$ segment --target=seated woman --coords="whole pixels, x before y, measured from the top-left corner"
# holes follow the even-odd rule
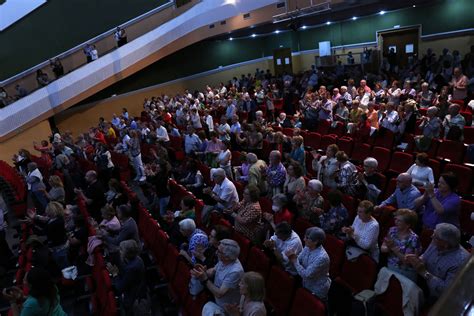
[[[23,290],[16,286],[3,290],[3,296],[10,302],[11,308],[11,315],[16,316],[22,315],[27,316],[51,315],[52,316],[65,316],[67,315],[61,307],[60,302],[59,292],[53,281],[52,277],[45,269],[38,267],[34,267],[25,275],[24,285],[28,290],[28,294],[20,309],[18,302],[23,300],[24,298]]]
[[[350,246],[354,246],[365,251],[377,262],[379,261],[379,248],[378,243],[379,229],[379,225],[376,219],[371,215],[375,206],[369,201],[365,200],[360,202],[357,211],[357,215],[353,222],[352,226],[342,228],[342,232],[346,234],[349,239],[348,243]]]
[[[62,269],[68,266],[68,261],[67,257],[68,249],[67,237],[64,218],[64,208],[59,202],[49,202],[45,211],[45,216],[37,215],[30,211],[28,213],[28,220],[35,224],[34,231],[40,234],[45,234],[47,238],[49,247],[52,253],[52,255],[58,266]]]
[[[106,202],[113,207],[117,207],[128,202],[128,198],[127,196],[123,191],[123,189],[120,183],[117,179],[112,178],[108,181],[108,185],[109,189],[106,193]]]
[[[343,196],[341,192],[337,190],[329,191],[328,198],[329,203],[330,207],[329,210],[321,214],[319,218],[320,223],[320,227],[327,233],[336,234],[340,232],[340,229],[348,224],[349,217],[348,212],[344,205],[342,204],[342,200]]]
[[[412,175],[412,184],[419,187],[426,185],[428,183],[434,184],[434,177],[432,168],[428,166],[429,160],[429,156],[425,153],[419,153],[416,157],[415,163],[408,169],[406,173]]]
[[[274,231],[277,224],[284,222],[291,223],[293,218],[293,213],[292,215],[286,206],[288,202],[286,195],[282,194],[277,194],[272,197],[272,210],[274,214],[267,213],[267,212],[263,213],[263,218],[269,222]]]
[[[355,126],[353,133],[354,135],[354,139],[356,142],[367,143],[371,134],[371,123],[368,119],[368,117],[366,113],[362,113],[359,118],[359,122]]]
[[[234,167],[234,172],[236,181],[244,182],[244,183],[248,182],[248,180],[250,165],[247,160],[246,155],[247,157],[247,152],[241,152],[240,160],[242,165]]]
[[[294,250],[288,250],[285,254],[294,266],[297,272],[302,277],[303,286],[310,291],[320,299],[326,301],[331,282],[329,276],[330,258],[322,245],[326,236],[323,230],[318,227],[311,227],[306,230],[304,238],[304,242],[305,246],[300,254],[297,257]]]
[[[263,316],[267,315],[264,302],[265,296],[265,281],[261,274],[251,271],[244,274],[239,284],[239,287],[241,296],[240,305],[228,304],[223,307],[229,316]]]
[[[259,202],[260,192],[257,186],[253,185],[248,185],[243,192],[243,200],[232,209],[230,210],[224,210],[225,213],[233,217],[234,221],[235,221],[234,226],[235,231],[239,232],[249,239],[256,243],[260,243],[260,236],[259,226],[262,220],[262,211]]]
[[[423,206],[424,208],[422,220],[423,227],[430,229],[435,229],[436,225],[440,223],[449,223],[459,227],[459,216],[461,205],[461,198],[455,192],[458,182],[457,176],[451,172],[441,174],[438,184],[438,189],[435,189],[432,183],[426,185],[424,194],[415,200],[415,208],[418,209]]]
[[[47,197],[49,201],[56,201],[62,204],[66,203],[65,202],[65,192],[63,184],[60,177],[56,175],[52,175],[49,179],[49,183],[51,187],[50,191],[48,193],[45,189],[44,193],[46,197]]]
[[[347,154],[343,151],[339,151],[336,155],[336,158],[339,164],[339,167],[337,172],[336,181],[337,188],[343,193],[346,194],[355,195],[357,192],[357,188],[358,184],[357,175],[358,173],[357,168],[354,164],[349,161]]]
[[[189,218],[185,218],[179,222],[179,230],[183,237],[185,237],[186,241],[180,245],[180,255],[181,255],[192,264],[197,264],[194,254],[196,250],[200,253],[202,253],[207,249],[208,245],[208,237],[205,232],[200,229],[196,228],[195,221]]]
[[[415,227],[417,219],[417,214],[413,211],[406,209],[399,209],[395,214],[395,226],[390,228],[381,247],[381,253],[388,253],[388,262],[387,267],[391,270],[403,275],[415,282],[417,281],[417,273],[415,269],[405,261],[405,256],[408,254],[419,256],[422,250],[420,241],[418,235],[411,229]]]
[[[305,191],[301,191],[296,194],[293,199],[297,206],[298,212],[298,216],[308,220],[315,225],[319,225],[319,216],[323,213],[324,199],[321,194],[323,188],[323,184],[318,180],[312,180],[309,181]]]
[[[283,190],[288,199],[291,201],[297,192],[304,190],[306,185],[305,180],[303,176],[303,169],[301,165],[297,162],[293,160],[287,168],[287,172],[286,179],[284,185]]]
[[[115,210],[112,206],[108,205],[105,205],[101,210],[101,215],[103,219],[98,226],[98,228],[109,234],[113,235],[117,233],[120,229],[121,228],[121,224],[119,220],[116,216],[116,214]]]

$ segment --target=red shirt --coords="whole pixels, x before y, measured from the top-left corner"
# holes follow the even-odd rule
[[[97,132],[96,133],[94,137],[96,138],[96,140],[106,145],[107,145],[107,144],[104,134],[99,131]]]
[[[274,214],[274,223],[277,224],[282,223],[280,222],[286,221],[287,223],[291,223],[293,216],[293,214],[289,212],[287,208],[286,208],[281,211]]]

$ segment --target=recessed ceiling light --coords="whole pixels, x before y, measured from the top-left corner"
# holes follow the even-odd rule
[[[384,15],[386,12],[382,10],[382,11],[379,12],[380,15]]]
[[[257,36],[257,35],[255,33],[250,36],[254,38]]]
[[[328,21],[327,20],[326,25],[330,25],[331,23],[332,22]]]
[[[231,41],[234,39],[231,37],[228,39]]]
[[[278,34],[281,32],[279,30],[275,30],[275,33]]]
[[[357,17],[354,16],[353,18],[352,16],[352,20],[357,20]]]
[[[415,5],[411,6],[414,8],[417,6]]]
[[[307,27],[308,26],[304,25],[303,24],[302,29],[306,29]]]

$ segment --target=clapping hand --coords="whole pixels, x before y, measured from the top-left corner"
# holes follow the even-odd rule
[[[273,250],[275,247],[275,242],[273,240],[269,239],[270,240],[265,240],[263,244],[265,247]]]
[[[430,198],[434,196],[434,185],[431,183],[426,183],[425,186],[425,193],[429,198],[430,196]]]
[[[5,288],[2,293],[4,298],[11,302],[15,302],[23,298],[23,291],[18,287],[15,286],[10,288]]]
[[[425,264],[424,263],[417,255],[413,254],[407,254],[405,257],[405,262],[406,262],[412,266],[418,273],[423,274],[426,270]]]
[[[118,275],[119,270],[117,266],[110,264],[112,263],[108,263],[107,262],[106,267],[110,274],[114,277]]]
[[[224,308],[227,314],[231,316],[235,316],[240,315],[240,313],[239,306],[236,304],[226,304],[225,303]]]
[[[285,254],[289,260],[293,262],[294,261],[297,259],[296,252],[294,249],[290,249],[285,251]]]
[[[350,227],[344,227],[341,229],[344,234],[345,232],[348,236],[352,237],[354,233],[354,231],[353,227],[349,226]]]

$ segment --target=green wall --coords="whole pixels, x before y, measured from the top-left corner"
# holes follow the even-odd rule
[[[347,45],[366,42],[374,42],[376,38],[376,31],[391,28],[395,25],[408,26],[422,24],[422,36],[437,33],[470,28],[474,28],[474,20],[472,16],[474,9],[474,0],[446,0],[436,2],[432,5],[405,9],[380,15],[362,17],[355,21],[350,20],[296,32],[287,32],[247,39],[204,41],[189,46],[175,53],[160,60],[139,72],[107,88],[81,103],[85,103],[109,97],[114,94],[121,94],[209,70],[228,65],[273,55],[273,50],[280,47],[291,47],[293,51],[316,49],[320,41],[331,41],[331,46]]]
[[[0,80],[3,80],[70,49],[118,25],[130,20],[167,2],[167,0],[50,0],[27,16],[0,33]],[[19,2],[28,0],[15,0]]]

